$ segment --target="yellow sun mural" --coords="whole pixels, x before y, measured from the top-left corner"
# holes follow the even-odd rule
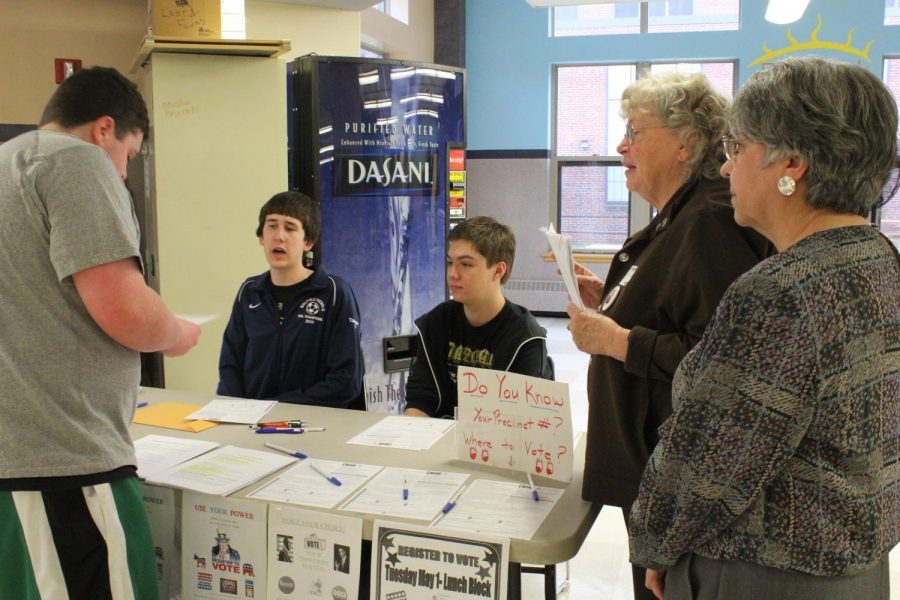
[[[869,52],[875,40],[870,40],[863,49],[854,48],[852,44],[854,28],[849,29],[844,43],[822,40],[818,40],[818,34],[822,26],[822,17],[818,16],[817,25],[810,34],[808,41],[800,42],[794,37],[789,27],[786,36],[790,44],[781,49],[771,50],[764,41],[762,45],[763,54],[748,65],[752,67],[795,52],[825,49],[853,55],[871,63]]]

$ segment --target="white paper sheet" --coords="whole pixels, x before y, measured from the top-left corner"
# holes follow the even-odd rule
[[[220,314],[198,314],[194,315],[190,314],[176,314],[176,317],[188,321],[197,325],[202,326],[220,317]]]
[[[293,457],[263,451],[247,449],[228,445],[149,477],[148,482],[201,492],[213,495],[226,495],[251,484],[293,462]]]
[[[437,518],[432,524],[435,527],[456,531],[466,531],[489,535],[495,535],[527,540],[532,538],[563,493],[562,489],[537,486],[540,500],[535,502],[527,483],[519,484],[515,483],[478,479],[473,482],[457,501],[453,509]]]
[[[383,468],[380,466],[314,459],[306,459],[248,495],[250,498],[325,508],[332,508],[355,492],[370,478]],[[341,481],[341,485],[337,486],[330,482],[318,472],[312,469],[310,461],[314,461],[318,468]]]
[[[439,419],[403,416],[388,416],[348,441],[352,444],[415,450],[423,450],[431,448],[436,442],[454,426],[455,421],[448,419]]]
[[[185,418],[232,423],[241,423],[251,425],[262,421],[264,416],[276,405],[278,401],[268,400],[232,399],[217,398],[208,403],[200,409],[189,415]]]
[[[545,234],[548,242],[556,260],[559,270],[562,275],[570,301],[583,310],[584,306],[578,289],[577,278],[575,272],[574,259],[571,247],[571,241],[569,237],[564,235],[558,234],[551,223],[548,228],[542,230]]]
[[[135,440],[134,444],[138,465],[138,477],[147,478],[209,451],[219,446],[219,442],[198,440],[151,434]]]
[[[342,510],[415,519],[432,520],[465,481],[468,475],[464,473],[456,473],[385,467],[382,471],[370,480],[363,490],[340,507]],[[404,480],[408,491],[407,500],[403,499]]]

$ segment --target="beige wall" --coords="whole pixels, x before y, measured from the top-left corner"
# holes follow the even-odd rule
[[[0,73],[4,77],[0,89],[0,123],[36,123],[47,100],[55,89],[53,58],[78,58],[85,66],[98,65],[112,66],[127,74],[147,25],[147,0],[1,0],[0,5]],[[433,0],[409,0],[410,25],[406,25],[372,9],[360,12],[251,0],[246,0],[247,34],[250,39],[290,39],[292,44],[291,58],[316,51],[320,55],[357,56],[362,42],[384,49],[393,58],[433,63]]]
[[[375,9],[368,9],[361,12],[362,43],[377,48],[387,53],[389,58],[434,63],[434,0],[409,0],[409,25],[405,24]]]
[[[245,0],[247,39],[289,39],[291,43],[291,51],[284,56],[293,58],[314,52],[320,55],[349,56],[358,56],[360,47],[360,13],[356,11],[335,10],[326,8],[250,0]]]
[[[0,5],[0,73],[3,79],[0,85],[0,123],[36,124],[47,100],[56,88],[54,77],[54,58],[74,58],[83,60],[84,66],[98,65],[113,66],[126,74],[146,29],[147,17],[147,0],[52,0],[30,1],[1,0]]]

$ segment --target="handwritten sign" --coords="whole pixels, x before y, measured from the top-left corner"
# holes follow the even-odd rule
[[[221,37],[221,6],[219,0],[153,0],[152,5],[152,23],[154,35],[196,38],[212,38],[216,39]]]
[[[488,599],[501,600],[507,597],[506,586],[508,566],[509,539],[482,536],[465,537],[429,528],[406,525],[399,526],[390,523],[375,521],[372,554],[372,598],[379,600],[430,600],[440,598],[445,600]]]
[[[459,367],[458,372],[458,420],[456,430],[458,457],[469,462],[503,467],[538,475],[561,481],[571,481],[573,468],[573,439],[571,411],[567,384],[513,373],[466,367]]]

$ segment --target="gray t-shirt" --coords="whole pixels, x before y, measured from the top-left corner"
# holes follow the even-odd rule
[[[139,255],[139,230],[129,195],[109,156],[100,148],[64,133],[33,131],[0,145],[0,370],[0,479],[84,475],[109,471],[136,462],[128,427],[133,415],[140,374],[139,354],[122,346],[106,335],[88,314],[74,286],[72,275],[88,268]]]

